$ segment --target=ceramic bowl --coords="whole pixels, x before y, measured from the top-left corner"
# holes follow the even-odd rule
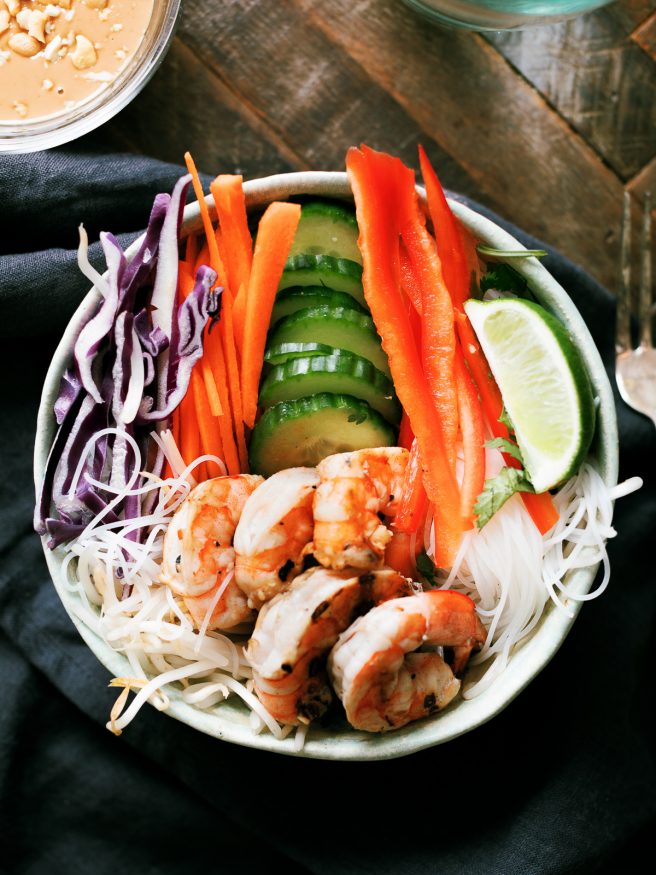
[[[572,619],[550,605],[532,634],[514,648],[506,671],[484,692],[472,700],[458,699],[443,712],[382,736],[355,731],[345,724],[330,729],[312,728],[301,753],[294,751],[293,736],[280,742],[266,732],[255,736],[250,730],[247,711],[235,697],[206,712],[184,703],[176,689],[171,689],[169,715],[218,739],[279,753],[332,760],[377,760],[402,756],[449,741],[485,723],[507,706],[550,661],[570,631],[581,602],[571,602]],[[568,327],[585,361],[598,401],[597,436],[594,444],[596,463],[608,487],[617,483],[618,459],[617,429],[613,396],[599,353],[579,312],[567,294],[537,259],[527,258],[512,263],[526,278],[537,299]],[[55,432],[53,409],[61,375],[71,359],[74,340],[98,304],[98,296],[93,290],[82,302],[66,330],[48,371],[40,406],[35,449],[35,478],[37,489],[41,482],[47,457]],[[309,194],[351,199],[346,173],[302,172],[274,176],[246,182],[244,187],[249,210],[293,196]],[[61,571],[64,550],[48,551],[44,541],[44,549],[53,582],[65,607],[87,645],[113,676],[130,675],[129,662],[76,618],[77,596],[64,586]],[[463,224],[481,241],[496,248],[517,250],[523,246],[498,225],[455,200],[450,205]],[[578,595],[587,592],[593,583],[596,568],[574,571],[567,582]],[[185,237],[202,225],[197,202],[185,208],[182,233]],[[128,251],[128,258],[135,253],[139,244],[137,240]]]

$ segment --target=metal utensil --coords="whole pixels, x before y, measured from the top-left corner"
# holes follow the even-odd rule
[[[631,197],[629,192],[625,192],[621,231],[620,279],[617,297],[616,338],[616,380],[621,397],[630,407],[647,416],[656,424],[656,352],[652,343],[652,325],[654,314],[651,261],[651,194],[646,194],[644,200],[640,244],[640,279],[638,313],[639,342],[637,348],[633,347],[630,322],[631,317],[630,296],[631,264]]]

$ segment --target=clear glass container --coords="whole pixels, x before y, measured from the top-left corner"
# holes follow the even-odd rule
[[[101,88],[71,109],[51,115],[16,121],[0,121],[0,153],[16,152],[23,153],[39,151],[57,146],[75,139],[95,129],[110,119],[128,104],[146,85],[163,59],[171,41],[182,0],[154,0],[153,13],[143,40],[135,53],[113,82]]]
[[[529,0],[403,0],[407,5],[439,23],[472,30],[507,30],[536,25],[553,23],[585,13],[608,4],[610,0]]]

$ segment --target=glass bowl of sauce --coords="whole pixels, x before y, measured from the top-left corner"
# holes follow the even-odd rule
[[[133,99],[147,83],[164,56],[172,38],[181,0],[0,0],[0,152],[32,152],[60,145],[85,134],[109,120]]]

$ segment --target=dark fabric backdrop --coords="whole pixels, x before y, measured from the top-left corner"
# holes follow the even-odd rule
[[[87,284],[75,267],[76,224],[83,220],[93,240],[102,228],[119,234],[125,243],[144,227],[154,193],[171,188],[181,169],[134,156],[106,155],[88,148],[86,152],[63,149],[35,156],[0,157],[0,315],[2,384],[0,566],[0,869],[12,873],[185,873],[193,871],[347,875],[351,873],[477,875],[492,873],[639,872],[638,852],[649,848],[656,811],[652,672],[656,591],[651,551],[656,517],[656,482],[651,472],[656,440],[653,425],[618,402],[621,434],[621,476],[644,475],[644,490],[618,503],[615,522],[620,535],[610,546],[614,577],[604,597],[585,605],[572,632],[552,662],[521,696],[490,723],[446,745],[399,760],[379,763],[329,763],[282,757],[234,746],[203,736],[147,706],[118,740],[104,728],[115,695],[106,688],[110,676],[78,638],[51,585],[38,538],[32,532],[32,450],[39,393],[53,348]],[[612,360],[614,305],[608,292],[554,252],[545,263],[576,300],[609,366]]]

